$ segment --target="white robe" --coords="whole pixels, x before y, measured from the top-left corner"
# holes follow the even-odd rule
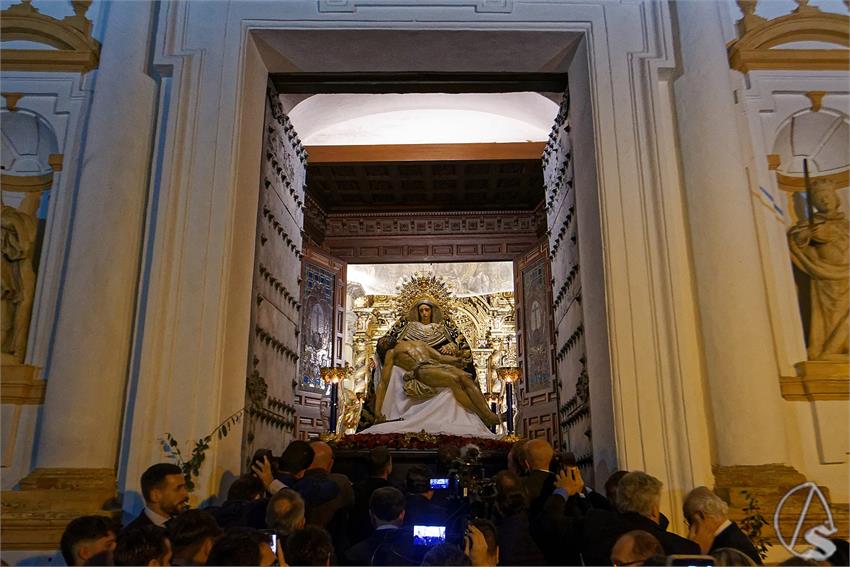
[[[420,432],[437,433],[485,438],[494,438],[498,436],[491,432],[477,415],[460,405],[449,388],[440,388],[438,394],[428,400],[415,400],[408,397],[403,390],[403,376],[406,371],[395,365],[390,377],[383,405],[382,412],[389,420],[403,418],[403,421],[384,422],[365,429],[359,434],[375,434]]]

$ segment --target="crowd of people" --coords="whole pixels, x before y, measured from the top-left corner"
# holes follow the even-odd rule
[[[104,516],[83,516],[70,522],[61,539],[61,552],[68,565],[375,565],[666,565],[672,555],[710,555],[715,565],[760,565],[761,557],[745,533],[728,518],[728,505],[707,487],[697,487],[686,496],[683,512],[689,527],[688,538],[671,533],[661,507],[662,482],[643,471],[617,471],[604,484],[604,495],[585,485],[579,470],[560,457],[544,439],[519,441],[508,454],[508,468],[494,475],[485,498],[445,490],[430,480],[445,477],[458,449],[443,446],[435,467],[412,466],[399,487],[389,479],[394,468],[390,452],[383,447],[370,450],[367,477],[353,484],[346,476],[332,472],[334,461],[333,449],[323,441],[292,441],[278,459],[264,453],[253,461],[252,471],[233,482],[223,505],[188,510],[189,494],[181,468],[169,462],[152,465],[140,477],[145,509],[122,529]],[[831,564],[847,565],[847,541],[839,543]]]

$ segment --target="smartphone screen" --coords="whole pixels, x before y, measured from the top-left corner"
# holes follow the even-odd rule
[[[272,530],[263,530],[261,531],[269,537],[267,541],[273,553],[277,554],[277,548],[278,538],[277,533]]]
[[[449,486],[449,478],[430,478],[430,489],[447,489]]]
[[[446,526],[441,526],[413,525],[413,544],[419,546],[431,546],[440,544],[445,542],[445,534]]]

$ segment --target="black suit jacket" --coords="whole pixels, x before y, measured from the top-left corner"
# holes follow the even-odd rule
[[[533,470],[527,476],[523,478],[523,484],[529,499],[529,517],[533,519],[540,514],[546,501],[555,489],[555,475],[550,472],[539,470]]]
[[[534,539],[543,553],[549,565],[581,565],[581,554],[587,545],[594,544],[591,551],[599,547],[601,551],[591,555],[595,557],[604,557],[600,562],[597,558],[589,562],[586,557],[584,564],[591,565],[605,565],[609,560],[603,542],[613,537],[613,533],[623,533],[622,520],[618,514],[606,510],[592,509],[585,510],[577,495],[566,500],[559,494],[551,494],[546,500],[539,514],[535,517],[530,517]],[[586,533],[593,534],[593,539],[588,542]]]
[[[618,538],[631,530],[645,530],[657,538],[667,555],[673,554],[700,555],[701,551],[698,544],[667,531],[650,519],[635,513],[620,514],[613,511],[595,508],[590,508],[582,517],[580,504],[578,497],[572,497],[567,501],[559,495],[553,494],[547,501],[543,511],[535,523],[535,533],[540,534],[536,539],[550,564],[567,565],[581,564],[581,559],[585,565],[610,565],[610,553]]]
[[[419,494],[407,494],[406,499],[404,524],[409,527],[416,525],[444,525],[447,518],[447,511],[424,496]]]
[[[426,547],[421,550],[414,549],[412,541],[412,532],[407,529],[385,529],[375,531],[370,537],[351,547],[345,555],[345,561],[346,565],[369,566],[373,565],[378,566],[400,565],[405,566],[420,565]]]
[[[763,565],[762,560],[753,544],[746,534],[733,522],[729,526],[719,533],[715,538],[709,551],[710,555],[720,548],[733,548],[747,555],[758,565]]]
[[[348,529],[350,513],[354,506],[354,492],[350,480],[343,475],[335,473],[329,473],[323,469],[308,469],[302,478],[295,484],[294,489],[300,493],[305,501],[305,515],[306,523],[325,527],[332,537],[335,549],[345,549],[349,548]]]
[[[662,529],[660,526],[650,519],[635,513],[630,512],[623,514],[623,517],[630,526],[628,531],[635,530],[644,530],[655,536],[661,544],[667,555],[677,554],[694,555],[701,555],[701,550],[698,544],[692,541]]]
[[[372,494],[379,488],[391,486],[391,483],[386,479],[378,477],[370,477],[354,486],[355,501],[354,508],[351,515],[349,534],[351,542],[359,542],[366,539],[373,533],[374,529],[372,525],[369,510],[369,504]]]
[[[269,498],[264,498],[257,500],[227,500],[220,506],[214,506],[205,508],[215,519],[220,528],[225,529],[232,527],[250,527],[258,529],[266,529],[265,519]]]
[[[141,527],[145,526],[154,525],[143,509],[140,514],[123,528],[124,531]]]
[[[532,537],[527,512],[522,512],[511,516],[497,518],[497,538],[499,549],[499,565],[546,565],[547,561],[542,551]]]
[[[279,471],[276,475],[275,478],[284,484],[288,488],[294,488],[295,484],[300,480],[288,472]]]

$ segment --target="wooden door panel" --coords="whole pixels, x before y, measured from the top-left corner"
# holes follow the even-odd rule
[[[256,449],[267,448],[279,454],[292,438],[296,428],[296,410],[293,384],[299,355],[300,298],[298,277],[301,263],[301,228],[303,224],[303,189],[306,171],[304,150],[282,108],[276,90],[269,83],[266,99],[252,292],[252,304],[246,389],[246,424],[243,442],[243,465],[248,468],[250,458]]]
[[[296,406],[298,410],[298,437],[304,439],[317,437],[328,430],[328,389],[321,379],[320,370],[321,366],[343,366],[343,360],[346,266],[344,262],[313,245],[305,244],[301,291],[302,315],[302,333],[300,343],[299,383],[296,389]]]
[[[578,248],[578,224],[581,220],[576,217],[576,195],[573,185],[573,164],[570,138],[569,95],[568,90],[562,102],[546,148],[543,160],[546,192],[549,256],[552,268],[553,304],[555,331],[555,358],[561,404],[557,418],[564,449],[574,453],[584,472],[586,482],[593,483],[589,392],[584,339],[584,318],[581,301],[580,258]]]
[[[517,387],[518,415],[518,434],[531,438],[544,437],[556,447],[560,447],[560,431],[558,425],[558,390],[554,372],[553,355],[551,298],[551,279],[547,254],[547,243],[544,241],[515,261],[516,320],[519,363],[523,370],[521,379]]]

